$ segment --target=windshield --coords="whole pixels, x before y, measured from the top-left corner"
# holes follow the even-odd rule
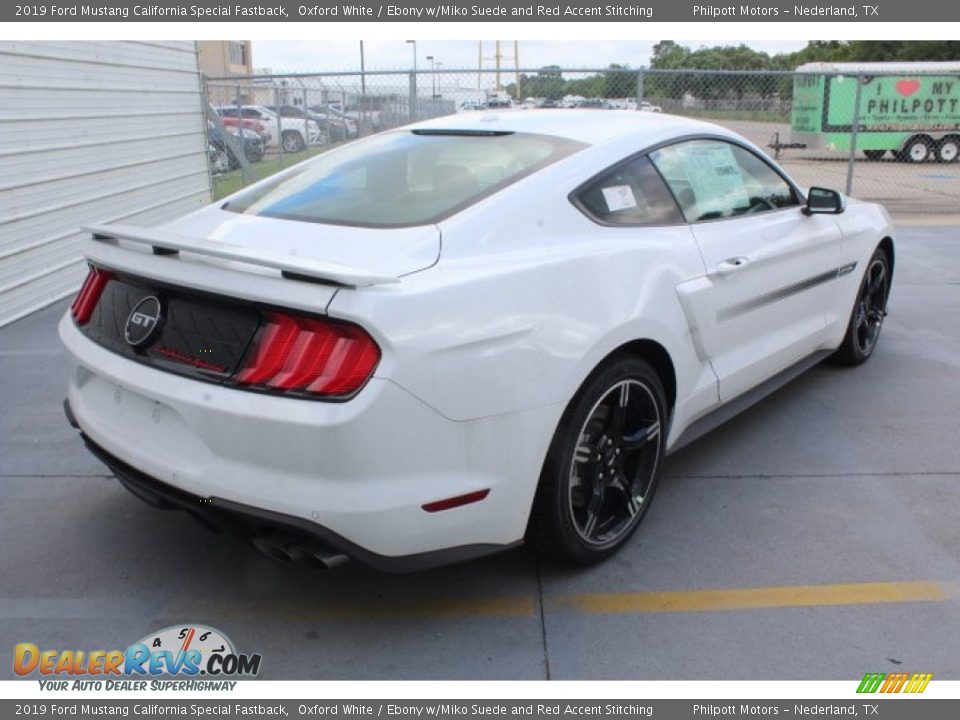
[[[349,145],[301,164],[293,172],[237,195],[221,207],[232,212],[310,222],[371,227],[397,227],[434,223],[586,146],[579,142],[551,136],[517,133],[462,131],[416,130],[385,133]]]

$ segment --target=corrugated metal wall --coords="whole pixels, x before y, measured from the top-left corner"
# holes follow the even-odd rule
[[[210,202],[210,190],[201,89],[195,42],[13,42],[0,42],[0,326],[76,291],[86,271],[80,255],[80,224],[117,221],[142,225],[155,224]]]

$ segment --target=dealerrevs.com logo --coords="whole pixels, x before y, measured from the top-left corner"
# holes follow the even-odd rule
[[[198,625],[172,626],[151,634],[124,649],[66,650],[42,649],[34,643],[26,642],[17,644],[14,649],[13,669],[17,676],[25,677],[37,674],[45,679],[68,678],[76,682],[81,679],[95,681],[104,680],[110,685],[106,689],[142,689],[143,682],[130,687],[128,682],[113,680],[119,677],[127,678],[169,676],[194,678],[204,676],[213,679],[253,677],[259,673],[262,655],[237,653],[232,643],[224,634],[213,628]],[[67,689],[68,681],[46,683],[52,689]]]

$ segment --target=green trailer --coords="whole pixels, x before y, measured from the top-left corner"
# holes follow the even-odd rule
[[[955,162],[960,154],[960,62],[921,62],[915,63],[811,63],[798,67],[794,82],[791,123],[793,143],[808,147],[850,152],[858,82],[862,80],[855,146],[870,160],[880,160],[889,152],[898,160],[906,162],[922,162],[926,161]]]

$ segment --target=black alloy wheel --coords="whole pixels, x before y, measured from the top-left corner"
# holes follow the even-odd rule
[[[543,472],[534,521],[544,548],[578,564],[590,564],[609,557],[624,544],[637,528],[650,505],[657,485],[659,467],[663,456],[666,432],[665,396],[660,380],[650,365],[636,357],[625,356],[598,371],[584,386],[568,407],[555,437]]]
[[[886,312],[887,300],[889,295],[891,274],[887,255],[879,249],[874,252],[869,262],[861,283],[843,342],[831,359],[841,364],[856,365],[866,361],[873,353],[878,342]]]

